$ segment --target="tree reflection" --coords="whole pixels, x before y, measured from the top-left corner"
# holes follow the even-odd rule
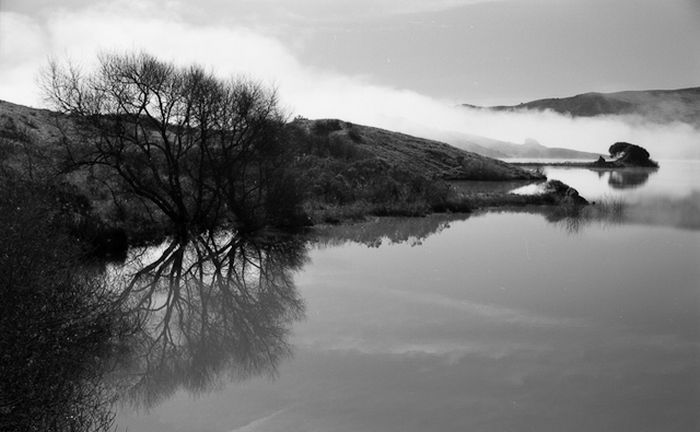
[[[303,303],[294,285],[293,274],[307,261],[305,238],[271,236],[261,239],[226,234],[202,236],[174,242],[159,248],[144,248],[126,263],[111,267],[88,256],[80,243],[68,231],[67,212],[45,184],[36,186],[4,179],[0,184],[0,406],[0,431],[106,431],[114,428],[115,403],[126,400],[149,408],[180,388],[195,392],[209,390],[224,378],[240,379],[260,374],[274,374],[279,362],[290,355],[291,349],[287,340],[291,324],[303,316]]]
[[[648,181],[650,176],[658,170],[655,168],[641,168],[637,169],[626,169],[610,171],[608,183],[613,189],[630,189],[639,187],[643,185]]]
[[[194,392],[208,391],[226,376],[231,379],[240,379],[260,374],[274,374],[280,361],[291,354],[287,339],[291,323],[303,317],[304,305],[294,286],[293,272],[301,268],[307,257],[304,241],[298,237],[257,239],[227,234],[200,236],[182,241],[173,241],[154,254],[152,249],[144,249],[125,266],[122,276],[126,281],[120,298],[140,320],[141,330],[135,344],[135,353],[127,369],[127,393],[132,403],[141,407],[151,407],[181,388]]]
[[[391,244],[407,243],[413,246],[419,246],[427,238],[449,228],[451,223],[469,218],[471,214],[460,213],[433,214],[425,217],[382,217],[359,223],[320,227],[315,229],[316,236],[315,243],[322,247],[329,247],[342,245],[349,242],[353,242],[376,248],[386,243]]]
[[[565,206],[560,208],[556,208],[540,210],[547,221],[563,229],[569,234],[578,234],[586,227],[596,224],[603,226],[612,225],[618,225],[626,222],[629,205],[623,199],[610,197],[598,202],[593,205],[576,207]]]

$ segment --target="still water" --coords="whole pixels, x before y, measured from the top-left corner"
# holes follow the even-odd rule
[[[591,201],[622,197],[627,204],[619,217],[571,221],[532,210],[481,213],[467,217],[434,216],[417,219],[388,219],[325,230],[290,259],[275,259],[265,272],[234,271],[240,283],[265,273],[268,287],[255,293],[253,302],[240,303],[209,321],[208,334],[220,335],[203,344],[203,337],[190,344],[188,330],[172,337],[174,346],[190,345],[186,362],[170,361],[165,371],[157,370],[156,387],[146,382],[141,395],[123,404],[117,418],[118,429],[136,431],[700,431],[700,162],[662,161],[659,171],[623,173],[589,171],[584,169],[546,168],[547,175],[572,185]],[[231,324],[225,319],[232,313],[246,316]],[[204,310],[200,286],[199,309]],[[215,370],[209,376],[197,369]],[[184,328],[202,328],[202,322]],[[208,308],[222,305],[215,299]],[[217,343],[230,345],[216,350]]]

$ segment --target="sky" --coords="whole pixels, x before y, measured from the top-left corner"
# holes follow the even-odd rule
[[[89,68],[100,51],[146,51],[179,64],[201,63],[222,77],[244,74],[277,87],[286,111],[313,118],[332,117],[393,129],[438,129],[483,135],[516,142],[532,137],[548,145],[563,141],[559,134],[552,138],[538,136],[539,121],[510,123],[504,128],[504,118],[466,118],[453,107],[461,103],[486,105],[513,104],[545,97],[562,97],[585,92],[691,87],[700,85],[700,0],[241,0],[113,0],[0,0],[0,99],[33,106],[45,106],[36,80],[49,57],[72,60]],[[628,125],[594,139],[605,140],[622,130],[634,134],[637,127]],[[583,141],[570,143],[569,147],[591,149]]]

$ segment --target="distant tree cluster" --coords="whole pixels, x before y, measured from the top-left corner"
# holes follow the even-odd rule
[[[658,167],[658,165],[655,161],[651,160],[649,152],[644,148],[637,145],[625,142],[617,142],[609,147],[609,153],[611,157],[615,159],[615,162],[625,165],[643,167]]]

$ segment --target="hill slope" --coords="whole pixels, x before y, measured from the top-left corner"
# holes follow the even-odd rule
[[[700,87],[670,90],[625,91],[612,93],[586,93],[564,98],[551,98],[532,101],[512,106],[496,106],[484,108],[496,111],[549,110],[578,117],[590,117],[602,115],[638,115],[659,123],[665,123],[675,121],[683,122],[700,126]],[[464,104],[465,107],[482,108],[472,105]]]
[[[421,138],[377,128],[353,124],[337,120],[316,120],[298,119],[287,126],[301,133],[295,135],[296,139],[307,140],[313,137],[324,136],[334,141],[336,145],[355,147],[357,152],[376,157],[392,165],[400,165],[416,173],[430,178],[437,177],[446,179],[475,180],[508,180],[533,178],[530,173],[507,163],[462,150],[441,142]],[[48,110],[28,107],[0,100],[0,138],[34,142],[41,145],[60,138],[59,124],[63,128],[70,126],[70,118]]]
[[[421,138],[377,128],[352,124],[338,120],[319,120],[297,119],[287,125],[295,140],[302,141],[294,145],[301,146],[308,145],[310,141],[343,148],[346,153],[350,152],[363,157],[375,157],[393,166],[404,168],[416,174],[429,178],[469,180],[526,180],[536,178],[533,174],[518,167],[487,157],[459,149],[445,143]],[[68,129],[73,126],[70,117],[47,110],[32,108],[0,100],[0,139],[4,139],[4,147],[21,142],[30,142],[42,147],[49,147],[61,137],[61,129]]]
[[[334,119],[315,120],[297,119],[288,126],[296,133],[295,141],[307,141],[307,147],[312,141],[316,141],[316,145],[328,146],[331,152],[353,154],[353,158],[377,158],[392,166],[396,166],[427,178],[437,178],[455,180],[479,180],[500,181],[539,178],[536,175],[504,162],[457,148],[445,143],[416,137],[373,127],[358,125]]]
[[[15,140],[29,140],[41,143],[60,138],[60,132],[59,125],[65,124],[67,117],[45,109],[37,109],[0,100],[0,138]]]

